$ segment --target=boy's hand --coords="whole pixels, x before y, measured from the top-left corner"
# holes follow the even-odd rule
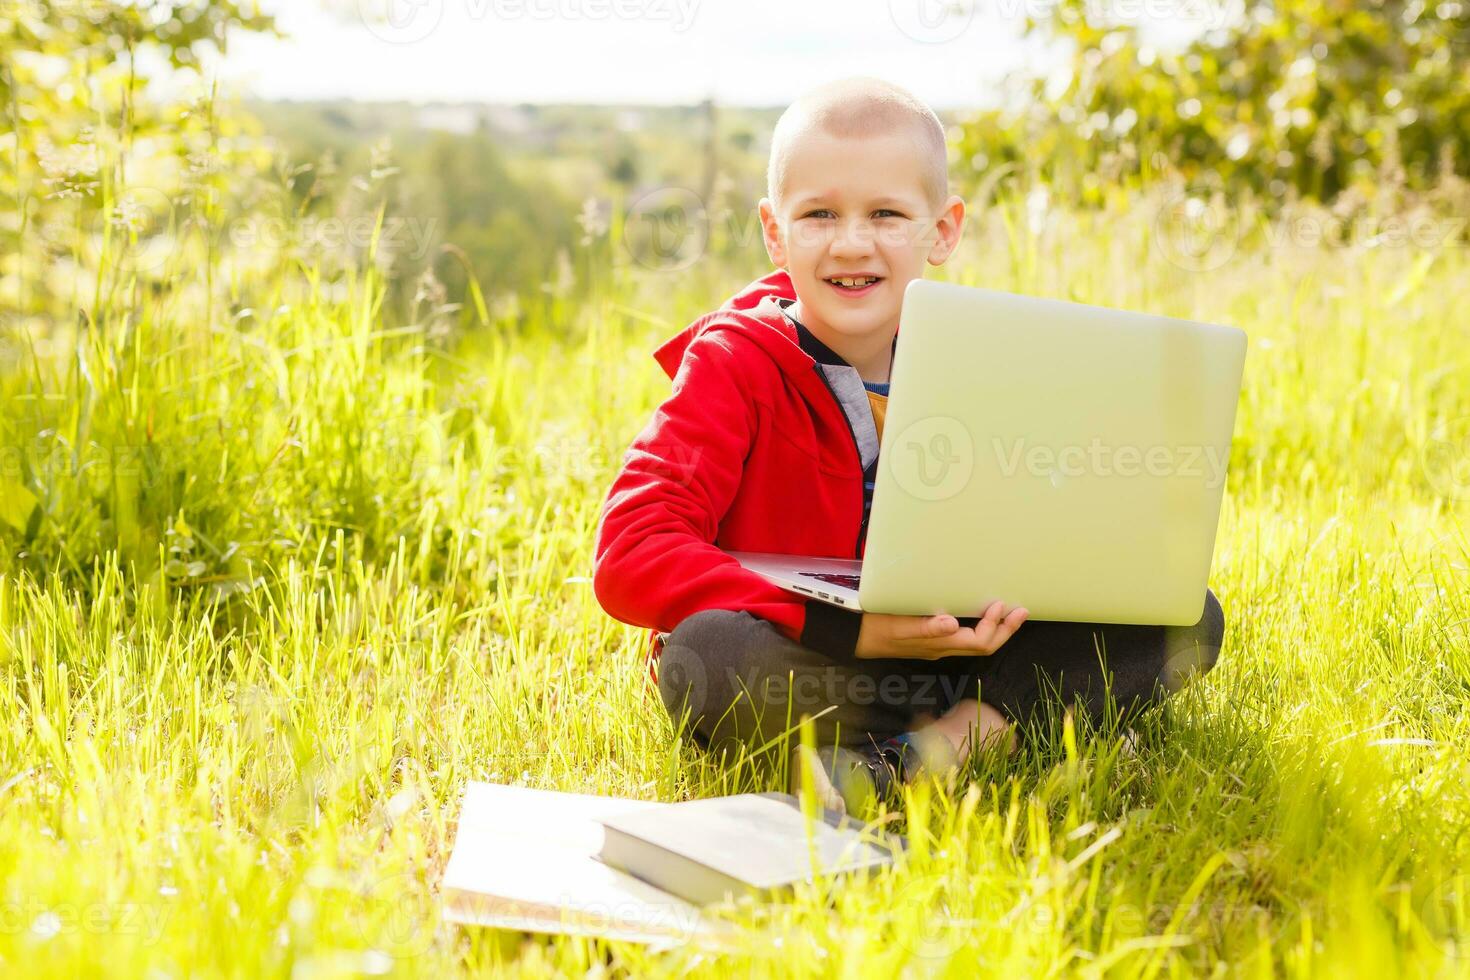
[[[929,660],[958,655],[987,656],[996,652],[1015,632],[1026,619],[1028,612],[1024,607],[1016,607],[1007,614],[1003,602],[995,600],[974,627],[962,626],[953,615],[913,616],[863,613],[855,655],[862,659],[890,657]]]

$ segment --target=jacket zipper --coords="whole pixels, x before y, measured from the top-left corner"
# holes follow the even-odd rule
[[[842,418],[844,429],[847,433],[857,459],[859,472],[858,486],[859,508],[859,526],[853,550],[853,559],[861,560],[867,518],[864,505],[866,501],[864,490],[865,477],[860,450],[847,415],[820,366],[814,365],[813,370],[818,375]]]

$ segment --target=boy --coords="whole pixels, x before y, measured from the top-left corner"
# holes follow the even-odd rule
[[[877,79],[855,78],[825,85],[792,104],[775,126],[768,170],[768,195],[758,205],[766,249],[775,269],[660,346],[653,355],[673,380],[673,392],[635,439],[605,501],[595,541],[594,591],[610,616],[653,630],[649,664],[667,709],[706,747],[769,750],[805,715],[812,716],[821,752],[795,768],[833,809],[893,787],[923,768],[948,768],[992,738],[1013,743],[1012,725],[1028,721],[1050,693],[1096,717],[1159,701],[1189,675],[1213,667],[1223,635],[1223,613],[1210,593],[1200,623],[1188,628],[1037,622],[1025,626],[1026,610],[996,602],[978,618],[858,614],[787,592],[742,567],[726,551],[741,550],[850,558],[862,557],[902,295],[908,282],[947,260],[961,238],[965,202],[949,193],[944,129],[932,110],[906,92]],[[976,382],[1005,364],[1000,350],[995,365],[976,365]]]

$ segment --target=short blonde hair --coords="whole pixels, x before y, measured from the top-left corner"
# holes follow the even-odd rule
[[[800,139],[815,132],[841,138],[862,138],[895,132],[907,127],[914,135],[914,150],[921,157],[923,186],[930,203],[938,208],[948,196],[948,162],[944,126],[932,109],[909,92],[887,81],[870,77],[853,77],[827,83],[801,96],[786,109],[774,127],[767,170],[767,197],[778,206],[791,151]]]

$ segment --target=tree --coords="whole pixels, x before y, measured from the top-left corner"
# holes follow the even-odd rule
[[[174,156],[175,168],[204,182],[220,162],[212,157],[219,142],[239,121],[217,119],[205,108],[145,98],[137,66],[142,56],[162,57],[174,70],[199,69],[209,50],[224,52],[231,29],[275,32],[274,21],[253,3],[219,0],[18,0],[0,6],[0,167],[0,304],[46,311],[49,278],[41,273],[57,254],[73,249],[103,222],[144,223],[176,210],[175,188],[149,184],[147,195],[127,196],[138,175],[130,170],[129,151],[145,142],[154,157]]]
[[[1330,201],[1351,186],[1371,196],[1383,185],[1425,191],[1447,175],[1470,176],[1470,5],[1460,0],[1283,0],[1250,2],[1222,27],[1206,31],[1181,49],[1162,50],[1147,43],[1137,26],[1108,16],[1096,0],[1058,0],[1046,14],[1027,23],[1069,47],[1068,73],[1059,80],[1027,75],[1017,81],[1028,96],[1017,109],[989,113],[965,127],[960,151],[977,171],[1005,164],[1028,168],[1080,199],[1097,203],[1109,186],[1166,171],[1277,201],[1299,197]]]

